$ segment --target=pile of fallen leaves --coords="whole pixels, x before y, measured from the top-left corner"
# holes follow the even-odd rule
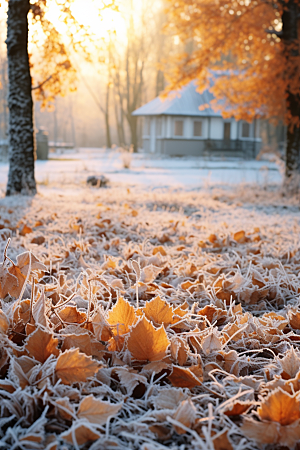
[[[0,209],[0,237],[2,244],[3,261],[0,266],[0,449],[98,449],[192,449],[229,450],[267,448],[294,448],[300,440],[300,287],[299,208],[275,196],[273,208],[262,206],[263,198],[252,204],[240,204],[223,193],[216,195],[186,192],[139,192],[121,189],[102,192],[84,191],[81,197],[41,196],[24,204],[24,199],[3,200]]]

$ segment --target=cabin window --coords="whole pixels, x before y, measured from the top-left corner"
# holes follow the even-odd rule
[[[162,136],[162,118],[158,117],[160,118],[157,118],[156,125],[156,135],[158,136]]]
[[[229,122],[225,122],[224,125],[224,140],[228,140],[228,142],[231,138],[231,123]]]
[[[183,136],[183,124],[184,124],[183,120],[175,120],[174,125],[174,135],[177,136]]]
[[[193,133],[194,137],[201,137],[202,135],[202,122],[200,121],[194,121],[194,131]]]
[[[247,122],[243,122],[242,127],[242,138],[249,138],[250,136],[250,124]]]

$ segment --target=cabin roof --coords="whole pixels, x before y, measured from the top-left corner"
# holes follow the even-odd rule
[[[208,117],[222,117],[221,112],[213,110],[209,105],[210,103],[215,97],[209,90],[206,90],[200,94],[197,90],[197,85],[194,80],[180,90],[170,92],[166,99],[162,99],[158,97],[134,111],[131,115],[138,116],[155,116],[162,115]],[[199,110],[200,105],[208,105],[204,110]]]

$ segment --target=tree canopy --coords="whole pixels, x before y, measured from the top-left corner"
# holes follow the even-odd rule
[[[215,71],[220,71],[215,81],[214,91],[218,97],[226,95],[226,106],[227,114],[234,114],[237,118],[252,119],[259,111],[266,114],[270,117],[282,117],[286,114],[285,101],[285,94],[287,86],[291,81],[289,74],[295,68],[285,64],[285,57],[280,38],[282,27],[281,17],[283,12],[282,2],[277,1],[217,0],[213,2],[208,0],[169,0],[170,5],[171,25],[182,40],[193,40],[193,49],[191,53],[183,55],[171,78],[173,86],[183,85],[188,81],[198,78],[200,88],[207,85],[207,80],[215,75]],[[298,93],[300,89],[299,83],[294,83],[293,90]],[[292,62],[298,65],[299,60]]]

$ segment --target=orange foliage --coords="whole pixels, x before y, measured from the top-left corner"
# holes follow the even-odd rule
[[[291,46],[298,46],[299,42],[289,40],[287,35],[290,31],[281,32],[285,1],[274,0],[270,2],[231,0],[168,0],[171,30],[179,36],[182,42],[191,44],[192,51],[181,55],[169,76],[171,82],[170,89],[176,89],[197,78],[199,90],[203,90],[214,80],[213,92],[217,98],[213,105],[222,108],[225,117],[233,116],[237,119],[251,120],[258,115],[265,115],[271,118],[285,118],[289,124],[292,119],[286,103],[286,91],[299,95],[300,90],[299,77],[299,55]],[[222,99],[221,105],[218,99]]]

